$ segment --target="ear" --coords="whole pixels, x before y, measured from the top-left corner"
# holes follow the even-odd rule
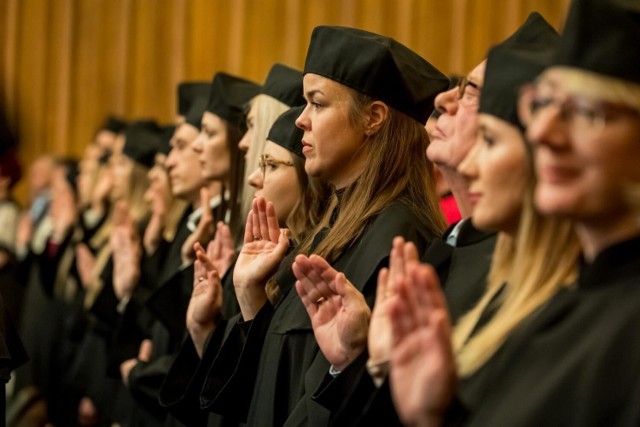
[[[365,130],[365,135],[370,136],[378,132],[382,125],[387,119],[389,114],[389,108],[384,102],[380,101],[374,101],[369,108],[370,112],[368,121],[367,126]]]

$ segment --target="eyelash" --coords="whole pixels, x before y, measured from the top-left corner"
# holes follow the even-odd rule
[[[485,145],[490,147],[494,145],[495,141],[495,139],[485,134],[483,134],[482,138],[484,142]]]

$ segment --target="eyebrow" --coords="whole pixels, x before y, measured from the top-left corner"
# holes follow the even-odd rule
[[[321,94],[324,95],[324,93],[319,89],[314,89],[305,93],[304,96],[307,99],[312,97],[317,94]]]

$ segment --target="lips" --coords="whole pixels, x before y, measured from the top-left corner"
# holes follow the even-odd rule
[[[445,139],[445,135],[444,134],[440,128],[436,126],[436,127],[434,130],[431,135],[433,139]]]
[[[548,165],[544,166],[539,166],[538,171],[539,179],[544,181],[548,183],[559,184],[565,183],[574,179],[579,175],[579,170],[575,168],[566,166],[554,165]]]
[[[312,148],[312,146],[304,140],[302,140],[302,152],[305,153],[311,150]]]
[[[482,197],[482,193],[474,192],[468,194],[468,198],[473,207],[474,206],[475,206]]]

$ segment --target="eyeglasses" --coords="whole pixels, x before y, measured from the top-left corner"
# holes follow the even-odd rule
[[[273,159],[268,156],[264,154],[260,156],[259,164],[259,168],[261,169],[263,179],[265,178],[267,170],[276,170],[280,166],[294,166],[293,162],[287,161],[277,160]]]
[[[573,95],[561,97],[554,97],[552,88],[543,88],[539,83],[534,83],[521,88],[518,108],[519,118],[526,127],[534,120],[544,114],[549,114],[553,111],[562,121],[568,125],[571,133],[578,139],[592,139],[598,136],[608,122],[624,114],[640,115],[636,110],[627,107],[594,100],[581,96]]]
[[[466,77],[462,77],[459,81],[457,85],[458,95],[458,100],[462,100],[467,92],[467,96],[467,100],[475,102],[473,103],[478,103],[479,101],[480,92],[482,91],[482,87],[476,83],[470,80]],[[467,91],[467,87],[471,87],[475,91],[477,91],[477,93],[468,92]]]

